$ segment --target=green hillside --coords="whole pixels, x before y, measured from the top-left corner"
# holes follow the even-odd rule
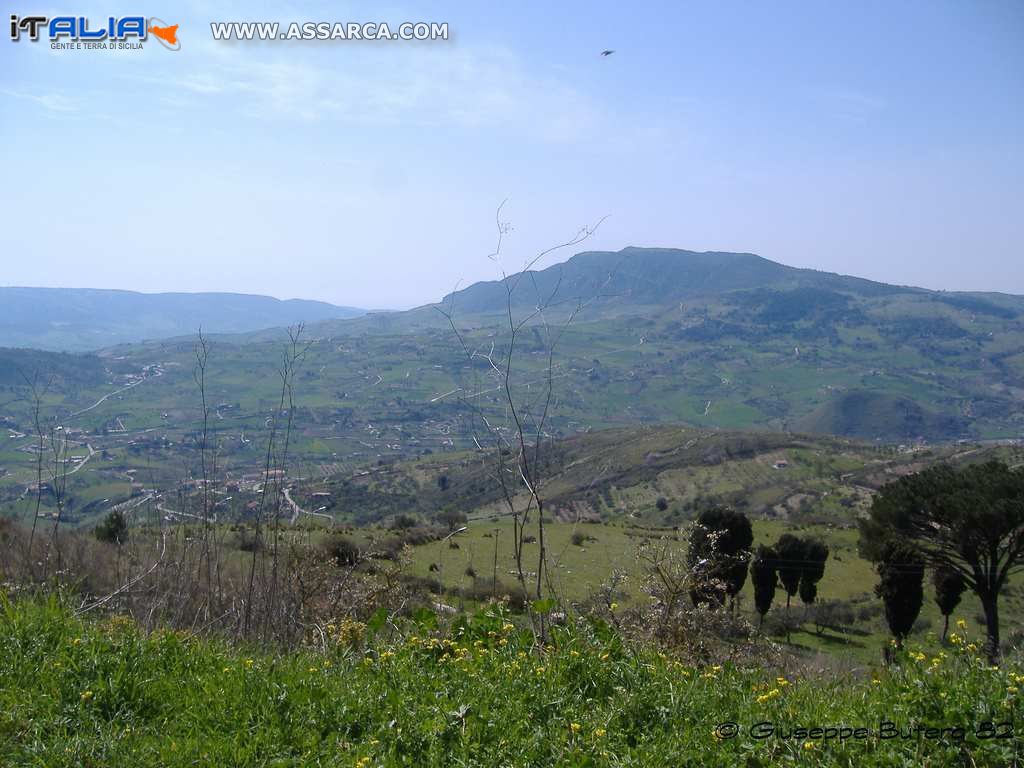
[[[40,389],[48,388],[69,395],[82,387],[101,386],[109,379],[109,373],[103,359],[96,355],[51,352],[34,349],[0,347],[0,388],[5,388],[12,393],[22,393],[35,376]]]
[[[851,391],[836,397],[818,408],[812,413],[796,422],[796,428],[803,431],[822,434],[838,434],[890,441],[897,441],[917,436],[944,434],[949,435],[964,434],[964,421],[956,416],[936,413],[921,406],[910,398],[869,391]]]

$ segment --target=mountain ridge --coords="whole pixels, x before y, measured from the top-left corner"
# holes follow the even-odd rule
[[[708,251],[700,252],[683,249],[628,246],[618,251],[586,251],[575,254],[567,260],[542,269],[516,273],[509,279],[522,281],[521,276],[528,275],[541,281],[535,292],[546,296],[559,280],[570,288],[586,285],[585,279],[596,280],[596,275],[585,274],[599,268],[609,283],[625,288],[629,292],[610,290],[611,297],[630,296],[653,300],[657,303],[739,290],[746,290],[790,283],[801,286],[840,288],[863,295],[876,295],[929,290],[908,286],[896,286],[859,277],[785,265],[749,252]],[[473,312],[496,299],[504,300],[503,280],[479,282],[445,296],[439,304],[454,302]],[[638,274],[637,269],[656,272],[655,276]],[[655,277],[661,278],[656,284],[651,282]],[[581,297],[591,299],[600,294]]]
[[[546,301],[550,315],[569,312],[586,303],[586,318],[650,314],[652,309],[678,306],[679,302],[738,295],[759,289],[794,290],[803,288],[851,295],[861,300],[900,296],[923,297],[954,306],[960,304],[1011,317],[1024,313],[1024,296],[991,291],[944,291],[914,286],[893,285],[861,277],[787,265],[747,252],[709,251],[700,252],[682,249],[629,246],[618,251],[583,251],[548,267],[509,274],[508,282],[519,284],[513,293],[513,309],[532,311],[538,304],[538,295]],[[507,310],[505,280],[482,280],[447,294],[438,301],[402,311],[384,313],[370,312],[360,317],[314,324],[309,330],[313,335],[350,335],[379,332],[398,333],[449,326],[445,313],[451,313],[457,321],[492,323]],[[269,333],[257,336],[265,341],[280,334]],[[728,276],[723,271],[741,269],[740,275]],[[557,286],[559,294],[548,301]]]
[[[194,332],[201,326],[210,333],[242,333],[301,322],[314,322],[338,318],[351,318],[363,314],[365,310],[302,299],[283,300],[264,295],[224,292],[167,292],[147,293],[117,289],[52,288],[23,286],[0,286],[0,346],[33,348],[55,351],[91,351],[116,344],[172,337]]]

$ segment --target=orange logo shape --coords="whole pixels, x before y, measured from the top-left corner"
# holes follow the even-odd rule
[[[180,43],[177,38],[178,24],[172,25],[167,25],[160,19],[154,17],[149,20],[148,32],[157,38],[158,41],[165,47],[171,50],[180,50]],[[157,22],[162,25],[158,27]]]

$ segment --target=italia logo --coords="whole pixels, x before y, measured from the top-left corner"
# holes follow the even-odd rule
[[[41,36],[50,41],[52,47],[72,47],[66,44],[87,43],[87,47],[107,47],[107,43],[119,44],[115,47],[142,47],[141,43],[152,37],[163,47],[172,51],[179,51],[181,46],[178,37],[178,24],[168,24],[160,18],[139,16],[107,17],[104,23],[95,23],[85,16],[66,16],[50,17],[38,15],[21,17],[11,14],[10,19],[10,40],[17,42],[25,38],[36,43]],[[133,41],[138,44],[128,46]]]

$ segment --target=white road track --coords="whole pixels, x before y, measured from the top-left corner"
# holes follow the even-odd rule
[[[159,502],[157,505],[157,510],[167,515],[192,518],[197,520],[204,521],[203,517],[198,515],[176,511],[165,507],[163,503]],[[211,516],[210,522],[215,523],[217,522],[216,514]]]
[[[290,520],[290,524],[294,525],[301,514],[311,515],[325,518],[333,522],[332,516],[317,512],[309,512],[301,508],[291,497],[289,488],[283,489],[283,495],[286,501],[292,509],[292,516]]]
[[[524,387],[528,389],[532,386],[538,384],[543,384],[549,381],[547,377],[526,382],[517,382],[512,384],[512,388],[518,389]],[[482,390],[466,395],[466,398],[472,398],[504,390],[504,384],[499,384],[492,388]],[[462,390],[462,388],[456,388],[446,393],[440,394],[432,398],[429,402],[433,403]],[[550,380],[554,380],[564,378],[581,373],[574,370],[550,376]],[[582,372],[587,373],[592,369]]]
[[[156,371],[150,376],[144,376],[128,385],[107,394],[102,397],[90,406],[70,414],[66,419],[71,419],[94,409],[111,397],[119,394],[135,387],[147,380],[162,375],[161,371]]]
[[[67,473],[68,476],[72,475],[82,469],[85,465],[93,456],[97,451],[89,444],[86,445],[88,451],[88,455],[73,469]]]

